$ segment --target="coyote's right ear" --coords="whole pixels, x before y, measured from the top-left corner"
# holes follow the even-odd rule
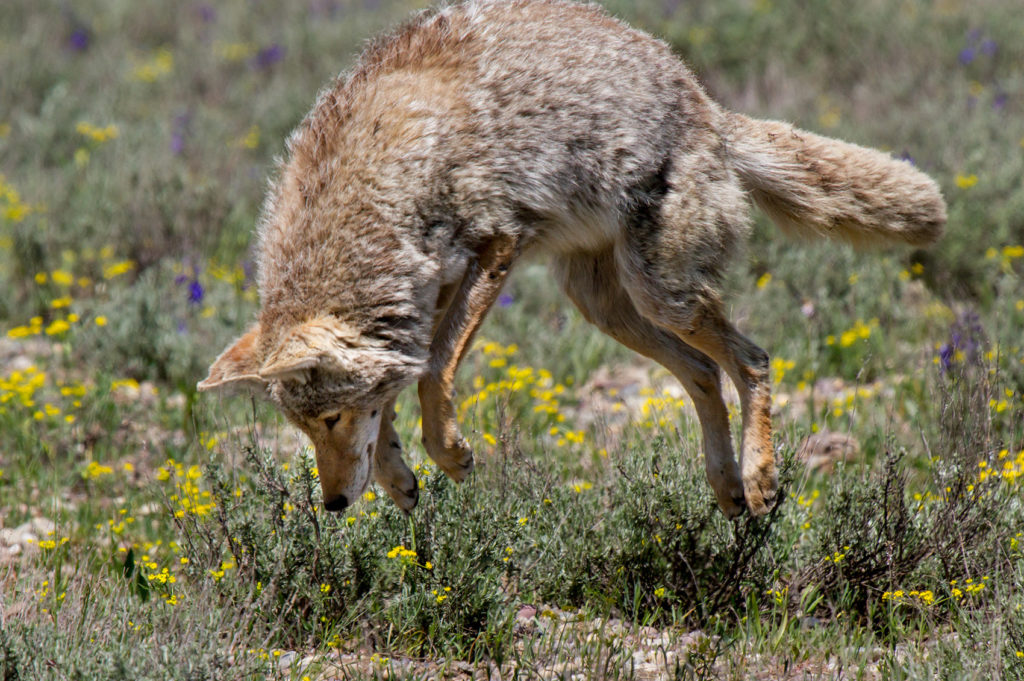
[[[260,377],[258,372],[262,363],[258,355],[260,328],[258,322],[246,333],[220,355],[211,366],[208,377],[197,385],[198,391],[249,392],[261,397],[266,395],[267,381]]]

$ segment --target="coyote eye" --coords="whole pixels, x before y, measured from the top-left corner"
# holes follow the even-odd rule
[[[324,422],[328,429],[328,430],[332,430],[335,425],[337,424],[340,419],[340,415],[336,415],[324,418]]]

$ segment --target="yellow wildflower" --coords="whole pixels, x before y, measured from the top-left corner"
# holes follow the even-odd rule
[[[172,71],[174,62],[173,55],[167,48],[161,48],[154,53],[151,57],[141,62],[137,63],[132,73],[132,77],[137,80],[144,82],[153,82],[167,75]]]
[[[955,180],[956,185],[961,189],[968,189],[976,185],[978,181],[978,178],[976,174],[965,175],[957,174]]]
[[[387,556],[390,559],[400,558],[405,559],[407,558],[412,559],[416,559],[417,553],[413,550],[407,549],[402,545],[398,545],[389,551]]]
[[[73,283],[74,279],[73,275],[71,273],[64,270],[56,270],[51,273],[51,277],[54,283],[64,286],[69,286]]]
[[[45,333],[50,336],[57,335],[64,333],[70,329],[70,325],[64,319],[57,319],[47,326]]]
[[[108,125],[102,128],[90,124],[85,122],[79,122],[76,127],[76,132],[96,142],[101,143],[117,138],[119,131],[116,125]]]
[[[214,52],[222,59],[235,62],[245,60],[254,54],[256,50],[255,46],[249,43],[233,42],[235,43],[214,42]]]
[[[127,260],[122,261],[105,265],[103,269],[103,275],[105,279],[112,279],[131,271],[135,266],[134,262]]]

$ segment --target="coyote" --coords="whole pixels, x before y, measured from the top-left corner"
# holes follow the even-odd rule
[[[727,111],[713,101],[666,44],[611,17],[597,6],[564,0],[472,0],[423,13],[367,48],[354,68],[321,92],[313,109],[291,135],[258,223],[260,312],[254,325],[216,359],[198,390],[247,388],[271,400],[314,444],[326,510],[339,511],[363,493],[372,476],[404,511],[416,506],[419,489],[392,424],[396,395],[417,381],[425,451],[453,480],[463,481],[473,468],[473,455],[456,422],[452,388],[457,367],[515,263],[532,253],[548,255],[555,278],[586,319],[626,346],[663,364],[678,378],[694,402],[702,429],[707,477],[724,515],[765,514],[773,505],[778,483],[771,434],[768,355],[727,321],[718,289],[726,260],[749,230],[748,198],[784,230],[798,235],[835,237],[859,246],[892,242],[923,246],[939,238],[946,220],[945,205],[935,182],[909,164],[877,151]],[[742,444],[737,465],[721,390],[719,366],[736,385],[742,407]]]

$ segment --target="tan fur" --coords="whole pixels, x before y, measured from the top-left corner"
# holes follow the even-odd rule
[[[799,234],[839,238],[857,246],[874,246],[898,241],[917,246],[930,245],[941,236],[946,219],[945,204],[934,181],[905,162],[878,151],[795,129],[787,123],[755,120],[739,114],[732,114],[731,146],[737,172],[756,202],[782,228]]]
[[[708,479],[725,514],[764,513],[772,506],[777,484],[771,437],[768,355],[727,322],[718,291],[723,266],[748,232],[750,198],[783,227],[799,235],[834,236],[856,244],[931,242],[941,234],[946,210],[934,182],[910,166],[880,152],[725,111],[708,98],[689,71],[664,44],[611,18],[595,6],[560,0],[471,0],[418,16],[370,46],[354,69],[322,92],[314,108],[288,141],[288,155],[270,189],[260,223],[259,282],[262,306],[257,324],[217,359],[200,390],[247,387],[272,400],[315,443],[326,507],[336,511],[361,495],[372,474],[404,510],[416,505],[416,480],[405,464],[391,420],[397,392],[418,380],[426,451],[453,479],[463,480],[472,468],[472,453],[459,431],[452,399],[455,371],[509,271],[523,253],[548,253],[555,276],[586,318],[615,339],[669,367],[694,399],[704,436]],[[719,366],[738,388],[743,414],[743,439],[737,466],[721,395]]]

